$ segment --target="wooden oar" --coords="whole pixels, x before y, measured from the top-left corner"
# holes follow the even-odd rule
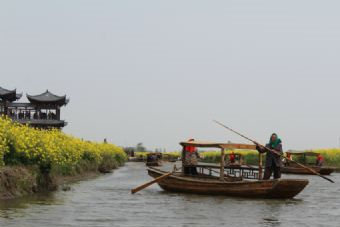
[[[268,148],[249,138],[234,130],[218,121],[214,120],[214,122],[225,128],[234,133],[244,138],[245,139],[250,141],[256,145],[257,145],[264,148],[268,151],[273,153],[290,162],[294,163],[303,168],[308,170],[312,173],[319,176],[320,177],[330,182],[335,183],[333,180],[324,176],[312,169],[296,161],[292,160],[289,159],[280,153],[272,149]]]
[[[153,184],[158,182],[161,181],[161,180],[166,178],[172,174],[177,170],[181,169],[180,167],[179,169],[173,168],[175,169],[171,172],[165,174],[161,176],[156,178],[153,180],[149,182],[139,186],[131,190],[131,193],[134,194],[137,192],[138,192],[152,185]]]

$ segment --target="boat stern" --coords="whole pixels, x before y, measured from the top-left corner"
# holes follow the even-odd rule
[[[287,199],[293,198],[301,192],[309,183],[310,182],[306,179],[279,179],[275,184],[272,190],[268,193],[266,197],[270,198]]]

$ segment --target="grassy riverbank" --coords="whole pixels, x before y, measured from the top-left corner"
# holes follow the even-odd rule
[[[221,161],[221,151],[205,151],[200,153],[201,159],[203,162],[212,163],[217,163]],[[243,156],[244,163],[245,163],[249,165],[254,165],[258,164],[258,153],[257,151],[247,150],[242,150],[242,152],[236,151],[234,151],[236,153],[234,154],[241,153]],[[232,151],[227,151],[226,154],[227,155],[231,153]]]
[[[127,158],[126,155],[122,149],[112,144],[84,141],[80,139],[66,134],[58,130],[41,130],[14,123],[10,120],[5,118],[0,118],[0,197],[11,197],[9,194],[15,195],[25,191],[32,192],[44,190],[52,190],[56,188],[57,179],[62,177],[77,176],[81,176],[91,172],[109,172],[113,169],[124,164]],[[22,179],[16,176],[24,176]]]

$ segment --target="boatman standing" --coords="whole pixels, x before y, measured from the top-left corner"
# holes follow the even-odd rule
[[[281,173],[282,161],[279,155],[276,154],[265,148],[268,148],[274,150],[280,153],[281,154],[283,154],[282,146],[282,142],[280,138],[278,138],[277,134],[273,133],[270,138],[270,140],[268,144],[264,147],[256,143],[256,149],[261,153],[266,153],[266,157],[265,170],[263,179],[266,180],[270,179],[270,178],[273,172],[274,174],[274,179],[278,179],[281,178]]]

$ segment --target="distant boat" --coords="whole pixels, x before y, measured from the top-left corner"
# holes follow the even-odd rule
[[[162,155],[163,154],[155,152],[157,153],[148,153],[147,155],[146,162],[146,166],[152,167],[157,166],[162,166],[162,161],[161,163],[162,157]]]
[[[254,145],[223,143],[212,143],[191,141],[179,143],[183,146],[189,146],[211,148],[221,148],[221,162],[220,166],[206,165],[198,165],[193,167],[199,168],[199,174],[195,176],[189,175],[185,175],[182,168],[182,172],[175,172],[165,178],[162,178],[158,183],[163,190],[171,192],[178,192],[195,194],[216,195],[221,195],[241,197],[262,198],[285,199],[293,198],[305,188],[309,182],[307,179],[288,179],[266,180],[261,180],[262,170],[258,168],[250,169],[252,171],[256,170],[261,173],[257,175],[259,179],[244,179],[243,175],[237,177],[226,174],[225,169],[227,168],[224,163],[225,153],[225,149],[255,149]],[[167,173],[167,172],[151,167],[148,168],[148,173],[151,177],[156,178],[160,177]],[[218,177],[211,174],[214,169],[214,168],[220,170]],[[182,152],[182,166],[184,166],[184,152]],[[209,173],[203,173],[206,169]]]
[[[289,174],[293,174],[310,175],[316,175],[307,170],[298,166],[285,166],[281,168],[281,172],[284,173]],[[319,173],[323,175],[329,175],[334,172],[336,168],[332,167],[328,167],[308,166],[310,168]]]
[[[297,153],[291,152],[286,152],[287,155],[292,156],[290,155],[298,156],[301,163],[319,173],[323,175],[329,175],[335,171],[336,169],[335,167],[325,166],[318,166],[313,163],[308,163],[308,157],[316,157],[320,154],[319,153],[311,152],[295,152]],[[283,173],[292,174],[300,174],[315,175],[309,171],[308,170],[297,165],[293,163],[286,163],[288,164],[281,168],[281,172]]]

